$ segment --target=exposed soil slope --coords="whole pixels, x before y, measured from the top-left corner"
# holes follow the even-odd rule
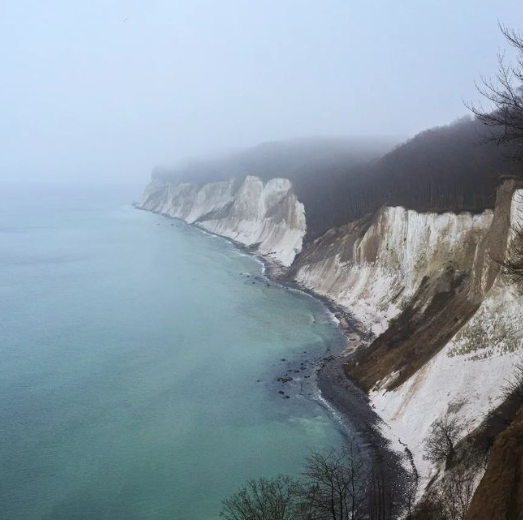
[[[466,520],[523,520],[523,413],[520,413],[510,427],[498,436],[492,448],[485,474],[474,495]]]

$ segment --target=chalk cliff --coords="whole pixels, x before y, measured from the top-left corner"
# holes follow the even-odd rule
[[[253,252],[264,256],[284,266],[290,266],[297,254],[301,251],[306,228],[304,206],[298,200],[292,189],[290,181],[286,179],[275,178],[265,182],[255,176],[247,176],[237,188],[234,179],[200,185],[190,183],[152,182],[147,188],[139,206],[144,209],[181,219],[209,231],[234,240],[251,248]]]
[[[339,305],[358,322],[371,338],[367,346],[360,348],[346,366],[346,374],[369,394],[371,404],[382,419],[384,435],[409,447],[420,479],[419,497],[427,485],[445,471],[440,464],[429,462],[424,455],[426,440],[435,421],[445,416],[458,417],[461,425],[460,439],[469,438],[487,420],[489,413],[503,402],[503,383],[513,374],[523,348],[523,296],[500,273],[499,263],[506,259],[513,236],[511,226],[518,224],[523,207],[523,184],[511,177],[499,182],[490,204],[489,194],[482,194],[481,205],[471,212],[458,209],[436,211],[390,204],[375,204],[368,198],[357,218],[350,218],[324,232],[307,233],[313,210],[314,230],[320,230],[325,222],[336,222],[335,216],[325,220],[313,191],[297,186],[298,179],[236,174],[223,180],[191,182],[174,178],[156,178],[148,186],[138,207],[180,219],[244,245],[273,263],[285,277]],[[300,193],[306,193],[307,204],[299,198]],[[440,202],[447,206],[450,195]],[[483,470],[477,469],[478,483]]]

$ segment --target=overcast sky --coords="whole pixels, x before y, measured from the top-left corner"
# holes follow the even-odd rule
[[[495,72],[497,52],[505,46],[497,27],[498,20],[523,31],[523,2],[519,0],[258,0],[0,0],[0,178],[55,180],[75,179],[146,181],[153,165],[174,163],[186,157],[256,144],[263,141],[310,135],[412,135],[425,128],[446,123],[466,113],[462,99],[475,100],[474,79]]]

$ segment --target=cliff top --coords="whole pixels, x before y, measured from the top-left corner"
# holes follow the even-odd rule
[[[494,144],[484,142],[482,122],[468,118],[464,118],[452,124],[424,131],[394,149],[394,140],[390,138],[313,138],[260,144],[253,148],[218,158],[193,161],[172,169],[156,168],[152,177],[167,180],[187,181],[199,184],[232,178],[242,179],[247,175],[254,175],[266,180],[276,177],[283,177],[291,180],[299,200],[304,203],[307,215],[307,240],[312,240],[331,228],[362,217],[383,205],[400,206],[421,211],[462,211],[479,212],[493,207],[496,187],[501,175],[510,175],[515,167]]]

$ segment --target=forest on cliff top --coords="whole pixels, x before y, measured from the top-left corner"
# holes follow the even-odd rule
[[[479,120],[466,117],[448,125],[424,131],[404,143],[394,146],[394,140],[362,138],[344,139],[305,139],[268,143],[221,158],[193,161],[177,168],[167,169],[158,168],[152,173],[155,179],[195,182],[200,184],[232,178],[241,180],[247,175],[254,175],[266,180],[276,177],[283,177],[291,180],[299,200],[304,203],[307,215],[307,240],[312,240],[331,228],[362,217],[384,205],[399,206],[426,212],[461,211],[479,212],[494,207],[496,187],[501,177],[513,174],[515,167],[500,148],[486,139],[484,126]]]

